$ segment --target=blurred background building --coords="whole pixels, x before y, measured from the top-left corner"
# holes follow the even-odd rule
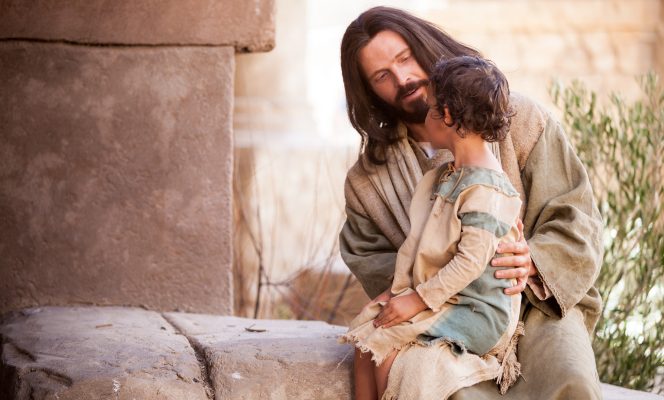
[[[336,237],[344,220],[343,183],[346,171],[357,157],[359,136],[348,123],[339,59],[340,40],[347,25],[363,11],[375,5],[387,5],[405,9],[437,24],[455,38],[475,48],[498,65],[509,79],[512,90],[528,95],[557,113],[549,94],[550,82],[557,80],[567,83],[577,78],[600,94],[617,92],[629,99],[638,96],[640,90],[636,78],[652,69],[662,75],[664,68],[664,0],[456,0],[382,1],[356,0],[276,0],[276,47],[271,53],[238,55],[235,80],[234,128],[235,142],[235,311],[242,316],[316,318],[344,324],[365,299],[359,286],[352,280],[338,254]],[[260,285],[260,305],[256,308],[255,299]]]

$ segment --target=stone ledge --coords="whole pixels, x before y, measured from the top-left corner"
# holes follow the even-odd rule
[[[335,337],[346,329],[321,322],[260,320],[197,314],[173,313],[162,314],[135,308],[115,307],[43,307],[7,314],[0,323],[0,399],[56,399],[191,399],[195,400],[218,399],[350,399],[352,360],[352,352],[350,346],[337,344]],[[664,397],[603,384],[602,390],[605,400],[656,400]],[[206,381],[211,384],[206,394]]]
[[[347,329],[315,321],[257,320],[232,317],[176,313],[169,313],[164,316],[187,336],[197,349],[204,354],[216,398],[249,400],[258,399],[303,399],[333,400],[350,398],[352,361],[353,355],[350,346],[337,344],[336,337]]]
[[[1,348],[0,377],[0,399],[133,399],[178,399],[207,400],[203,376],[194,352],[186,338],[178,334],[158,313],[132,308],[110,307],[49,307],[30,309],[7,316],[0,327]]]
[[[613,385],[601,383],[604,400],[660,400],[664,399],[664,396],[660,396],[656,394],[632,390]]]
[[[31,39],[51,41],[65,41],[86,44],[142,45],[199,45],[232,46],[239,52],[269,51],[274,47],[275,35],[275,13],[274,0],[239,1],[225,0],[193,0],[185,3],[177,0],[147,1],[118,0],[110,1],[87,1],[65,2],[8,0],[0,3],[0,39]]]

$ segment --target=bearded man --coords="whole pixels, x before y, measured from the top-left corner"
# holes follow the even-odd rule
[[[491,148],[522,199],[523,241],[499,247],[498,252],[506,255],[493,259],[492,266],[514,267],[495,271],[496,278],[517,279],[518,285],[507,290],[507,295],[524,291],[521,313],[526,333],[519,343],[518,353],[523,378],[503,397],[494,383],[487,381],[458,391],[451,399],[600,399],[601,393],[590,339],[601,310],[601,298],[593,284],[598,274],[602,256],[601,236],[602,224],[586,171],[570,145],[559,123],[540,106],[525,97],[512,94],[509,102],[515,114],[507,138]],[[364,12],[348,26],[341,43],[341,64],[350,122],[362,137],[362,149],[357,163],[349,170],[345,185],[347,220],[340,234],[341,255],[368,295],[376,301],[388,300],[398,250],[409,230],[408,208],[416,185],[425,172],[452,159],[447,150],[434,151],[425,141],[424,120],[428,111],[425,95],[428,75],[438,59],[464,55],[480,55],[476,51],[456,41],[432,24],[403,11],[385,7],[376,7]],[[403,399],[435,396],[435,374],[428,362],[436,359],[436,347],[420,348],[414,346],[399,355],[391,371],[388,386]],[[356,365],[372,361],[356,350]],[[367,393],[358,393],[356,384],[356,397],[365,397]]]

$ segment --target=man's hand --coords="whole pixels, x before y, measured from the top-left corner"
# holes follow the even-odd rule
[[[374,320],[374,327],[378,328],[379,327],[388,328],[410,319],[422,311],[426,310],[428,307],[421,298],[418,293],[414,292],[408,295],[400,296],[391,298]]]
[[[530,256],[529,247],[523,236],[523,223],[519,218],[517,225],[520,234],[519,241],[512,243],[500,243],[496,252],[500,254],[507,253],[511,253],[514,255],[496,258],[491,261],[491,265],[495,267],[514,267],[511,269],[496,271],[495,277],[501,279],[508,279],[517,278],[517,285],[510,288],[504,289],[504,293],[508,295],[518,294],[524,291],[529,277],[537,274],[537,270]]]

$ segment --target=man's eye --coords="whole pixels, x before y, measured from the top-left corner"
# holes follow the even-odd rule
[[[380,82],[384,80],[387,76],[387,73],[384,72],[379,74],[375,77],[375,80],[376,82]]]
[[[401,63],[403,63],[409,60],[410,58],[410,54],[409,54],[402,56],[400,60]]]

